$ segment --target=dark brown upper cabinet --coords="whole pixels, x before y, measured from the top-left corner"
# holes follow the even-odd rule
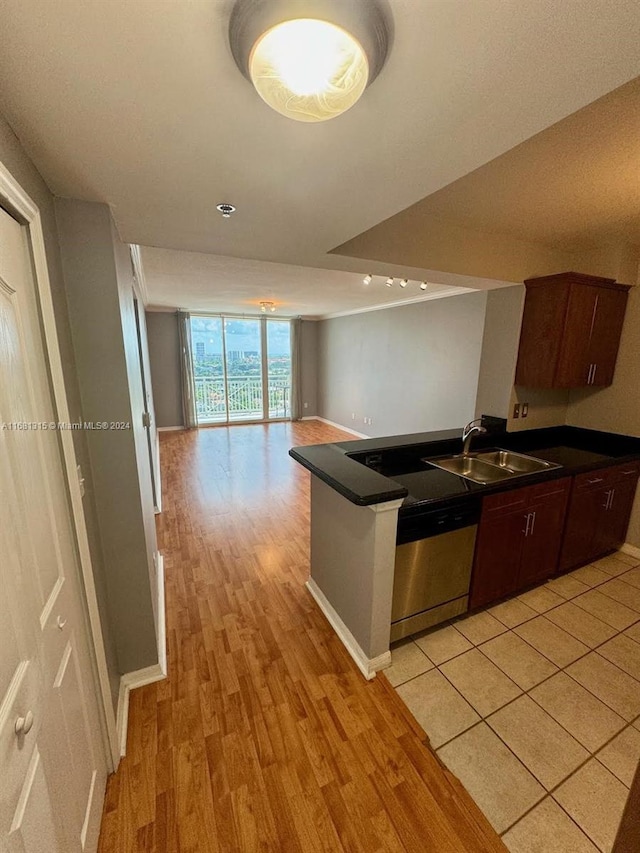
[[[525,281],[526,294],[517,365],[515,384],[526,387],[567,389],[592,386],[604,387],[612,383],[628,295],[629,285],[617,284],[615,280],[570,272]]]

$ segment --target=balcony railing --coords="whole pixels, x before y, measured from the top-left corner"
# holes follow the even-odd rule
[[[225,394],[225,381],[223,377],[195,377],[196,406],[199,422],[204,423],[250,420],[262,420],[264,416],[262,379],[258,377],[237,377],[229,376],[226,380],[226,398]],[[268,418],[290,418],[290,377],[270,377],[268,381]]]

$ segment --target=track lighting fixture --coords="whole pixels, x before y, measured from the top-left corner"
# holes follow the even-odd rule
[[[398,280],[399,287],[403,289],[407,288],[410,284],[414,285],[418,285],[420,290],[424,292],[428,289],[428,282],[424,281],[420,282],[410,280],[404,276],[403,278]],[[386,287],[392,287],[397,280],[392,276],[388,276],[385,280]],[[373,275],[369,273],[363,277],[363,283],[366,285],[370,284],[373,280]]]

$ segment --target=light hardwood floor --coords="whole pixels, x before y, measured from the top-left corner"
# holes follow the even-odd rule
[[[348,435],[321,423],[244,426],[162,434],[161,447],[164,510],[158,521],[160,547],[165,555],[169,678],[131,693],[128,752],[108,784],[99,853],[194,853],[274,851],[469,853],[506,850],[470,796],[425,743],[425,736],[384,676],[366,683],[303,585],[308,575],[309,475],[286,454],[290,446],[349,439]]]

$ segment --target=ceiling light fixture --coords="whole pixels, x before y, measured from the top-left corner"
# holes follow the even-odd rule
[[[383,0],[255,0],[237,0],[230,19],[229,36],[232,53],[240,70],[253,84],[261,98],[276,111],[287,117],[304,122],[317,122],[334,118],[353,106],[380,71],[385,61],[390,40],[390,16],[383,9]]]
[[[268,312],[275,312],[276,308],[275,304],[270,301],[261,301],[260,304],[261,311],[263,314]]]
[[[428,282],[424,281],[420,282],[410,280],[405,277],[398,281],[400,288],[405,289],[410,284],[419,284],[420,291],[426,291],[428,288]],[[395,278],[389,275],[385,280],[386,286],[391,287],[395,284]],[[363,279],[363,284],[370,284],[374,277],[370,274],[366,274]]]
[[[222,215],[226,219],[230,218],[232,214],[236,211],[236,207],[234,205],[227,203],[222,203],[217,205],[217,209]]]

